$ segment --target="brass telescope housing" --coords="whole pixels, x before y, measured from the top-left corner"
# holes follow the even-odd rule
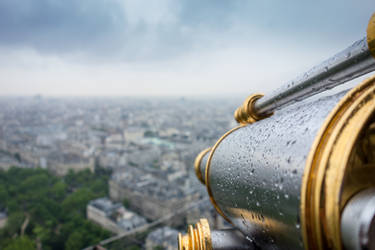
[[[323,63],[322,70],[315,66],[308,77],[294,79],[295,87],[288,86],[273,94],[262,102],[263,94],[255,94],[248,97],[235,113],[235,118],[239,126],[227,132],[216,142],[214,146],[203,151],[197,156],[194,166],[197,177],[206,187],[211,201],[217,212],[243,234],[236,239],[241,248],[234,243],[226,248],[220,247],[217,230],[211,231],[206,221],[200,221],[195,228],[189,227],[189,236],[179,236],[179,249],[320,249],[375,249],[375,76],[370,77],[351,90],[328,96],[323,94],[315,100],[303,99],[369,72],[375,70],[375,14],[371,17],[367,30],[367,37],[348,48],[354,51],[351,55],[356,54],[356,60],[340,61],[340,55],[337,63]],[[324,85],[326,79],[330,79],[329,85]],[[222,246],[227,241],[222,238]]]

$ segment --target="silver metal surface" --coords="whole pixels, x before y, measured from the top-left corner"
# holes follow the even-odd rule
[[[255,250],[254,246],[242,233],[235,229],[225,229],[221,230],[215,230],[211,232],[211,236],[212,248],[214,250]]]
[[[258,246],[268,246],[267,249],[303,249],[302,235],[300,227],[300,192],[303,172],[310,149],[317,133],[328,115],[346,92],[345,91],[335,95],[321,98],[314,101],[307,101],[286,107],[268,118],[236,130],[230,134],[219,144],[214,153],[210,164],[209,177],[213,198],[226,216],[232,221],[233,225],[246,235]]]
[[[342,215],[341,222],[341,230],[342,240],[346,250],[375,250],[375,189],[370,189],[361,192],[354,196],[348,203],[345,207]]]
[[[273,93],[266,95],[254,103],[254,110],[256,114],[267,114],[272,112],[277,109],[292,103],[306,98],[341,84],[375,70],[375,60],[369,50],[366,38],[365,38],[356,42],[351,46],[327,60],[300,76],[284,85]]]

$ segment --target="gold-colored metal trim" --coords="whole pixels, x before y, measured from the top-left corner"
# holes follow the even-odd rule
[[[370,19],[368,24],[367,31],[367,41],[368,47],[370,51],[374,58],[375,56],[375,12]]]
[[[348,185],[345,182],[352,173],[353,169],[349,163],[359,135],[367,124],[369,119],[375,112],[375,75],[363,82],[357,87],[352,90],[343,98],[326,119],[315,140],[307,160],[302,181],[301,194],[301,222],[304,241],[306,248],[313,249],[342,249],[340,230],[340,214],[344,204],[354,193],[365,187],[366,183],[362,184],[357,181],[356,186]]]
[[[183,236],[180,232],[178,235],[178,242],[179,250],[212,250],[212,246],[211,233],[208,221],[209,220],[201,218],[200,221],[196,223],[195,228],[191,225],[189,225],[187,234]]]
[[[211,149],[209,157],[207,161],[205,173],[205,181],[208,194],[211,202],[219,214],[226,220],[230,223],[232,223],[229,218],[225,215],[217,204],[213,196],[210,186],[210,182],[209,178],[211,161],[216,149],[223,140],[229,135],[233,132],[245,126],[245,124],[244,124],[230,130],[223,135],[215,144]]]
[[[205,185],[205,182],[202,175],[200,168],[201,162],[203,158],[211,149],[211,147],[208,148],[200,152],[195,159],[194,164],[195,173],[199,181],[204,185]]]
[[[234,117],[237,122],[244,125],[245,124],[250,124],[262,119],[266,118],[272,115],[272,113],[270,114],[264,115],[260,115],[255,112],[253,107],[255,102],[255,101],[264,96],[263,94],[258,93],[256,94],[250,95],[250,96],[246,98],[242,105],[238,108],[236,110],[234,114]]]

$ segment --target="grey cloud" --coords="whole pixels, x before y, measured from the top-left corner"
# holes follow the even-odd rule
[[[202,48],[211,48],[227,42],[250,44],[254,36],[264,35],[265,39],[276,38],[284,36],[302,36],[307,40],[315,37],[328,36],[338,39],[350,39],[364,33],[357,27],[363,27],[373,10],[373,0],[362,1],[359,5],[356,1],[316,1],[312,2],[300,1],[250,1],[238,0],[230,1],[226,0],[206,1],[196,0],[164,1],[167,5],[167,15],[169,11],[175,19],[170,22],[160,22],[150,23],[141,18],[136,22],[132,22],[128,16],[133,10],[119,0],[7,0],[1,0],[0,5],[0,47],[13,48],[23,47],[35,49],[42,53],[54,54],[60,56],[77,53],[96,60],[154,60],[167,59],[188,53],[192,50]],[[143,1],[145,11],[148,7],[147,1]],[[156,7],[150,11],[162,11]],[[137,13],[142,17],[146,13]]]
[[[116,2],[96,0],[84,1],[66,0],[62,1],[44,0],[5,0],[0,2],[0,32],[1,30],[0,42],[6,46],[29,46],[41,50],[61,52],[68,50],[74,50],[87,49],[93,46],[97,46],[106,40],[106,42],[111,41],[107,37],[115,37],[121,36],[123,25],[126,21],[120,8]]]

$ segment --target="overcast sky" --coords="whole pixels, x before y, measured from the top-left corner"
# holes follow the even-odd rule
[[[368,21],[375,8],[374,0],[288,1],[272,0],[215,0],[40,0],[0,0],[0,95],[126,95],[217,95],[238,94],[246,96],[252,92],[267,92],[355,42],[364,37]]]

